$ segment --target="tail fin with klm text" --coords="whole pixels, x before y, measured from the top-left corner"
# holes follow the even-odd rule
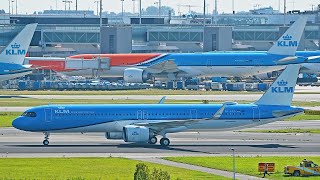
[[[286,68],[274,82],[264,95],[257,101],[253,104],[260,105],[274,105],[291,106],[292,101],[295,88],[301,65],[295,65],[288,65]]]
[[[0,56],[0,63],[5,63],[18,64],[22,65],[24,61],[26,55],[32,39],[37,26],[37,23],[33,23],[35,24],[30,24],[26,25],[22,31],[15,37],[1,53]]]
[[[284,55],[291,56],[295,56],[297,49],[300,43],[301,38],[303,34],[307,19],[306,17],[302,17],[295,21],[291,26],[274,44],[269,50],[268,52],[269,54]]]

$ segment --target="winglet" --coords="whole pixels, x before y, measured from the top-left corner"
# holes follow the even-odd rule
[[[288,65],[287,67],[274,82],[264,95],[257,101],[254,103],[257,105],[275,105],[290,106],[291,104],[295,88],[301,65],[295,65]]]
[[[238,104],[234,102],[226,102],[222,104],[224,105],[213,115],[213,119],[219,119],[223,113],[226,107],[227,106],[234,105]]]
[[[295,23],[294,22],[291,26],[278,40],[269,50],[268,53],[271,54],[281,55],[294,56],[299,45],[301,38],[303,34],[304,30],[307,20],[308,19],[304,17],[300,17]]]
[[[32,39],[37,26],[37,23],[33,23],[35,24],[30,24],[26,25],[24,29],[15,37],[1,53],[0,56],[0,63],[10,63],[23,65],[24,59],[26,55]]]
[[[159,102],[158,104],[164,104],[165,99],[166,101],[166,96],[163,96]]]

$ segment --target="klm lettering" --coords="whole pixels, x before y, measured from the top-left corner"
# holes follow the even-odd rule
[[[278,46],[283,47],[297,47],[298,45],[298,41],[278,41],[277,44],[278,42]]]
[[[68,110],[54,110],[55,113],[59,114],[63,114],[70,113],[70,111]]]
[[[272,92],[273,93],[293,93],[293,87],[273,87],[271,88]]]
[[[18,49],[19,50],[11,49],[10,50],[6,50],[6,55],[26,55],[26,50],[22,50]]]

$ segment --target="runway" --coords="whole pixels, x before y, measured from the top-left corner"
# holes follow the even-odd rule
[[[32,133],[19,131],[11,128],[0,129],[0,156],[23,156],[21,157],[30,156],[47,156],[51,154],[55,156],[61,155],[96,156],[120,156],[124,157],[133,156],[153,157],[164,156],[197,156],[224,155],[229,153],[231,148],[235,148],[238,153],[250,155],[259,154],[272,154],[276,155],[280,154],[284,155],[293,154],[301,155],[305,154],[312,155],[320,155],[319,149],[320,145],[320,135],[312,134],[267,134],[239,132],[190,132],[171,134],[168,136],[171,141],[171,145],[166,148],[156,145],[130,143],[126,143],[121,140],[106,140],[103,133],[83,134],[52,134],[50,137],[50,144],[47,148],[42,145],[43,133]],[[257,128],[262,129],[293,127],[289,124],[292,124],[296,127],[303,127],[308,128],[315,127],[319,127],[320,121],[304,121],[297,124],[294,122],[277,122]]]

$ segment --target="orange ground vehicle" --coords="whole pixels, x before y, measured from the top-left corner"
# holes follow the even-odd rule
[[[300,166],[287,166],[284,168],[284,172],[285,174],[289,174],[293,176],[319,176],[320,174],[320,167],[312,161],[309,161],[305,159],[300,164]]]

